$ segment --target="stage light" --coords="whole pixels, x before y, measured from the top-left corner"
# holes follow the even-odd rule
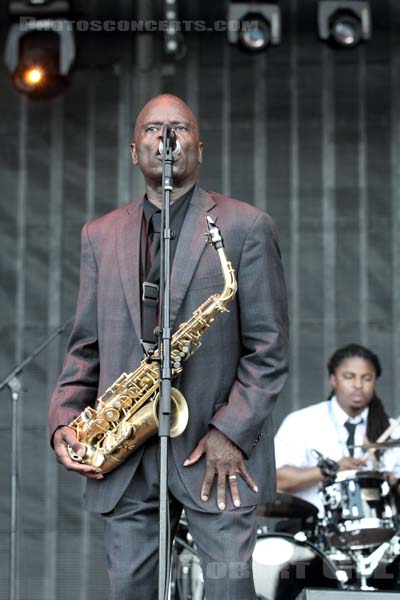
[[[43,79],[45,75],[44,71],[39,67],[34,67],[30,68],[24,72],[24,78],[27,85],[31,85],[32,86],[40,84],[40,82],[44,80]]]
[[[68,21],[63,19],[30,19],[22,24],[14,23],[8,33],[5,49],[5,63],[12,77],[13,84],[19,92],[38,99],[51,98],[62,92],[68,84],[68,76],[75,57],[75,47],[73,35]]]
[[[231,3],[228,8],[228,20],[227,35],[229,43],[235,44],[239,44],[241,48],[251,52],[258,52],[264,50],[269,46],[279,44],[281,40],[281,15],[279,6],[271,3],[256,3]]]
[[[320,38],[328,41],[337,46],[345,47],[349,48],[357,46],[363,40],[368,40],[371,36],[371,19],[369,3],[359,0],[336,1],[324,0],[320,0],[318,7],[318,29]]]
[[[69,0],[10,0],[8,8],[10,14],[16,16],[23,16],[40,17],[52,15],[52,16],[64,14],[68,13],[70,10],[70,4]]]
[[[183,35],[180,29],[181,22],[178,15],[178,5],[177,0],[164,0],[164,19],[167,25],[164,32],[164,53],[169,56],[172,56],[176,58],[182,58],[186,50],[184,43]]]

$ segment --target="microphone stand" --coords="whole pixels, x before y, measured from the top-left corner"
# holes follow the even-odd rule
[[[19,430],[18,423],[18,407],[22,394],[23,389],[21,380],[18,376],[28,364],[48,346],[52,340],[66,330],[73,321],[72,317],[62,325],[53,330],[33,352],[20,363],[14,367],[4,379],[0,383],[0,391],[7,386],[11,393],[12,404],[11,417],[11,454],[10,477],[10,556],[9,570],[10,590],[9,600],[17,600],[17,587],[16,583],[17,569],[17,545],[18,523],[18,489],[19,445],[18,434]]]
[[[160,391],[158,417],[159,421],[160,457],[160,494],[159,517],[159,577],[158,596],[159,600],[165,600],[168,592],[169,566],[169,509],[168,486],[168,442],[170,435],[171,394],[171,335],[170,312],[170,274],[171,270],[170,251],[170,245],[172,234],[170,227],[170,197],[173,187],[173,150],[170,135],[170,128],[165,126],[163,130],[163,152],[161,228],[162,234],[160,241],[160,286],[159,313],[161,317],[161,328],[158,332],[158,340],[160,361],[159,372]]]

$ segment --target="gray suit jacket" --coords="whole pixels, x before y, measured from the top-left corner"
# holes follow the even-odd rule
[[[246,466],[260,489],[256,495],[240,479],[239,486],[243,507],[271,500],[275,493],[275,470],[271,410],[286,380],[288,331],[286,292],[275,227],[269,216],[248,204],[213,193],[209,193],[196,186],[179,237],[172,271],[171,316],[174,331],[210,295],[222,290],[223,280],[218,255],[214,248],[205,244],[206,215],[212,216],[222,230],[227,256],[235,270],[238,282],[238,292],[227,314],[220,314],[203,338],[201,348],[185,363],[179,386],[189,405],[189,425],[181,436],[171,441],[170,465],[170,485],[175,495],[184,503],[206,508],[200,497],[200,488],[204,470],[204,457],[194,466],[184,468],[182,464],[212,423],[241,448],[246,458]],[[75,321],[68,346],[65,362],[50,402],[49,424],[51,436],[57,427],[68,424],[87,405],[94,405],[97,397],[123,373],[135,370],[143,357],[140,342],[140,304],[139,267],[142,202],[140,198],[84,226],[82,233],[82,252],[80,285]],[[138,450],[117,469],[100,481],[88,480],[86,499],[89,510],[105,513],[114,507],[134,474],[144,448]],[[215,491],[206,507],[216,511]]]

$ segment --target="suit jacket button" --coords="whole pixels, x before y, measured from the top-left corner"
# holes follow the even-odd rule
[[[253,443],[253,447],[255,447],[260,440],[263,434],[262,431],[256,438],[254,442]]]

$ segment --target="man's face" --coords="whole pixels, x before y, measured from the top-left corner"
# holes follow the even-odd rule
[[[199,139],[199,135],[197,121],[188,107],[176,97],[165,95],[156,98],[147,103],[139,115],[136,123],[134,135],[134,142],[131,146],[133,164],[138,165],[143,173],[146,180],[157,184],[161,184],[162,168],[162,157],[159,152],[159,146],[163,133],[163,126],[167,125],[175,130],[181,149],[179,156],[173,161],[173,170],[174,182],[180,185],[197,181],[199,166],[202,161],[202,143]]]
[[[368,361],[360,357],[352,357],[342,361],[335,371],[330,377],[331,384],[334,390],[338,402],[342,409],[350,416],[355,416],[361,413],[370,403],[374,394],[376,379],[376,372],[374,366]]]

